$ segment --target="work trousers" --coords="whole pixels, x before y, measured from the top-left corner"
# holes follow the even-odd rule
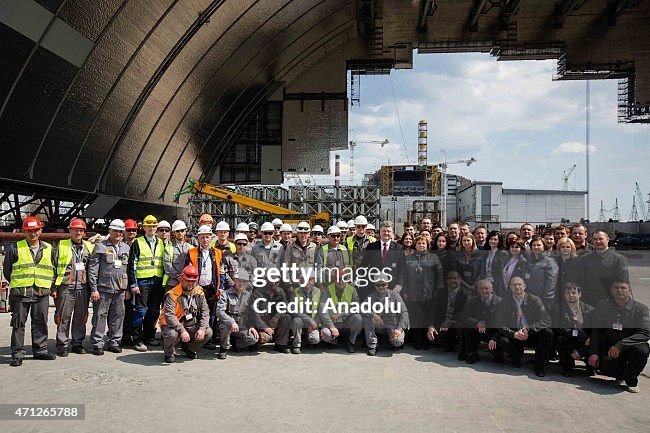
[[[524,347],[530,347],[535,349],[535,368],[543,368],[547,361],[549,351],[553,343],[553,331],[549,328],[544,328],[537,331],[528,330],[529,334],[527,341],[521,341],[514,338],[510,338],[502,335],[497,339],[497,347],[504,352],[509,353],[513,361],[520,361],[523,356]]]
[[[479,333],[476,328],[462,328],[461,331],[461,338],[460,353],[469,354],[478,352],[478,347],[481,342],[488,342],[494,334],[495,330],[493,329],[486,329],[486,333]]]
[[[167,326],[163,326],[161,332],[163,339],[164,356],[169,356],[174,355],[176,346],[181,342],[181,332]],[[208,328],[205,331],[205,335],[203,339],[199,340],[196,339],[196,333],[200,328],[198,324],[192,327],[186,327],[185,329],[190,335],[190,341],[186,344],[189,350],[196,352],[212,337],[212,329]]]
[[[320,340],[320,333],[318,328],[309,332],[308,331],[309,326],[310,322],[306,318],[304,319],[300,317],[295,317],[291,320],[290,329],[294,336],[292,343],[292,347],[296,348],[300,348],[302,343],[303,337],[303,332],[308,344],[313,345],[319,344]]]
[[[361,332],[363,327],[363,321],[360,314],[351,314],[342,322],[334,323],[335,327],[339,330],[340,334],[346,333],[349,334],[348,338],[350,343],[354,345],[358,336]],[[322,338],[324,342],[335,344],[338,342],[338,338],[333,337],[329,328],[323,327],[322,332]]]
[[[370,318],[363,318],[363,327],[368,349],[373,349],[377,347],[378,339],[377,335],[387,335],[389,339],[390,343],[393,347],[401,347],[404,343],[405,333],[403,329],[397,338],[393,338],[393,331],[397,329],[397,325],[385,323],[381,325],[375,325]]]
[[[586,340],[580,340],[576,337],[561,335],[555,338],[555,346],[558,352],[560,365],[563,370],[572,370],[575,366],[575,361],[571,355],[575,349],[579,354],[582,359],[587,356],[589,352],[589,347],[584,344]]]
[[[31,316],[31,327],[32,349],[33,355],[43,355],[48,353],[47,345],[48,335],[48,327],[47,327],[49,303],[49,296],[41,296],[36,298],[32,301],[24,301],[27,299],[19,296],[10,296],[11,314],[11,324],[12,329],[11,340],[11,348],[12,358],[24,358],[26,353],[24,346],[25,329],[28,316]]]
[[[56,344],[57,350],[67,349],[70,344],[70,327],[72,336],[71,343],[71,347],[78,347],[82,346],[86,333],[86,326],[88,318],[88,311],[90,295],[90,290],[86,288],[75,289],[62,286],[57,289],[57,297],[55,301],[56,308],[55,317],[55,322],[57,326],[56,339]]]
[[[106,329],[108,324],[108,337],[107,346],[116,348],[120,346],[123,330],[124,308],[124,291],[121,291],[112,293],[99,291],[100,297],[99,301],[93,303],[93,312],[91,338],[91,342],[94,348],[104,348],[104,337],[106,333]]]
[[[240,327],[238,332],[232,332],[230,326],[225,324],[223,321],[219,325],[220,348],[223,350],[228,350],[231,348],[230,339],[232,335],[235,339],[235,346],[239,349],[251,346],[257,343],[258,339],[251,334],[249,328]]]
[[[288,345],[288,341],[290,332],[290,328],[291,318],[288,314],[282,314],[274,327],[271,328],[274,330],[273,336],[270,335],[263,331],[258,328],[258,332],[260,336],[259,343],[264,344],[274,340],[276,344],[285,346]]]
[[[609,358],[606,351],[601,352],[599,360],[599,369],[602,374],[624,380],[628,386],[637,386],[639,376],[646,366],[650,350],[647,343],[639,343],[627,348],[621,352],[619,357],[615,359]]]
[[[163,299],[163,295],[162,278],[156,277],[142,279],[138,279],[138,286],[141,293],[133,296],[133,326],[132,331],[134,342],[139,343],[150,340],[155,339],[157,321],[160,314],[160,310]]]

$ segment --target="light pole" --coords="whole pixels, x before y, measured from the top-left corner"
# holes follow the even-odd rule
[[[474,157],[466,160],[460,160],[449,162],[447,162],[446,157],[446,151],[443,149],[439,149],[443,156],[443,162],[439,165],[441,169],[441,208],[442,206],[441,213],[440,223],[442,227],[446,227],[447,221],[447,186],[446,171],[449,164],[458,164],[462,163],[468,166],[477,161]]]
[[[393,205],[393,223],[394,231],[396,231],[396,226],[395,228],[396,222],[396,207],[397,197],[393,196],[391,198]]]

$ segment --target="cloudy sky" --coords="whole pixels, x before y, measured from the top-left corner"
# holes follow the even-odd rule
[[[502,181],[505,188],[562,189],[562,172],[576,163],[576,169],[569,182],[569,189],[584,190],[586,185],[585,138],[585,102],[586,84],[582,81],[552,81],[556,66],[556,61],[499,62],[487,54],[414,55],[414,69],[393,71],[391,76],[361,77],[361,104],[350,108],[350,138],[360,141],[389,139],[390,143],[382,149],[376,144],[359,144],[355,152],[356,181],[360,182],[363,173],[374,171],[382,164],[391,163],[415,162],[417,157],[417,124],[420,119],[428,120],[429,142],[428,162],[433,163],[441,162],[441,148],[446,149],[448,162],[473,157],[479,161],[469,167],[462,165],[450,166],[450,171],[475,180]],[[607,209],[612,208],[617,197],[623,220],[628,219],[636,180],[640,185],[647,201],[650,190],[650,157],[647,149],[650,139],[650,125],[617,124],[617,80],[591,81],[591,126],[590,131],[591,167],[591,220],[597,220],[602,199]],[[349,183],[349,151],[341,151],[343,183]],[[316,182],[331,182],[331,178],[316,178]],[[394,88],[397,111],[391,88],[391,79]],[[400,134],[398,111],[404,137]]]

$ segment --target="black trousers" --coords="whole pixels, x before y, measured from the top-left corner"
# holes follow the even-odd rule
[[[608,347],[606,352],[601,352],[599,360],[599,371],[603,374],[625,380],[627,386],[637,386],[638,382],[638,377],[646,366],[650,350],[648,343],[640,343],[630,347],[621,352],[619,358],[613,359],[607,356]]]
[[[582,358],[586,357],[589,352],[589,347],[584,344],[586,340],[581,340],[577,337],[573,337],[564,335],[556,336],[555,342],[555,346],[558,352],[560,364],[563,370],[569,370],[575,368],[575,361],[571,355],[574,350],[578,352]]]
[[[520,361],[525,347],[530,347],[535,349],[535,368],[542,368],[545,366],[548,356],[549,351],[553,343],[554,338],[551,328],[545,328],[538,331],[529,330],[529,335],[527,341],[522,341],[502,335],[497,339],[497,347],[510,355],[513,361]]]
[[[478,347],[481,342],[489,342],[489,341],[496,330],[492,329],[486,329],[486,333],[479,333],[476,328],[463,328],[461,331],[461,346],[460,351],[461,353],[470,354],[474,353],[478,351]]]

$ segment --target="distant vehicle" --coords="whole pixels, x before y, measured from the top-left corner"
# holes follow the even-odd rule
[[[643,234],[618,234],[612,243],[612,246],[618,250],[629,249],[650,249],[650,234],[645,233]]]

